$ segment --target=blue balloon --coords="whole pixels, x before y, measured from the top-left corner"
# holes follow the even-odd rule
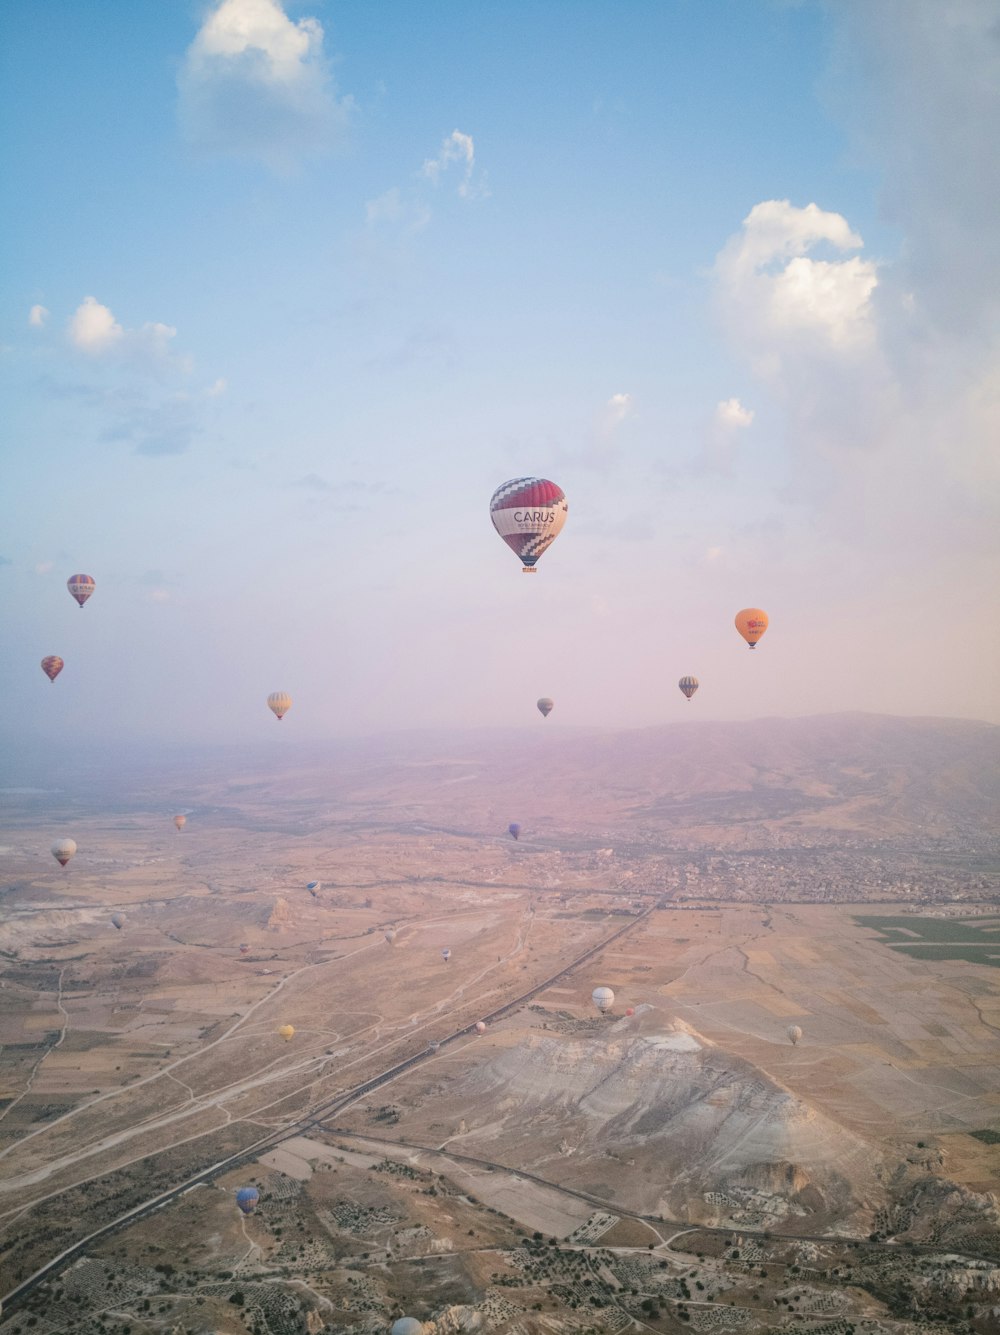
[[[245,1214],[251,1213],[259,1201],[260,1197],[259,1191],[253,1187],[242,1187],[236,1191],[236,1202],[240,1210]]]
[[[508,827],[508,831],[512,837],[516,840],[518,839],[522,828],[520,824],[516,822],[512,822]]]

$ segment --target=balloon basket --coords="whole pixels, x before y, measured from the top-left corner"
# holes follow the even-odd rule
[[[523,566],[522,573],[536,573],[538,567],[532,566]]]

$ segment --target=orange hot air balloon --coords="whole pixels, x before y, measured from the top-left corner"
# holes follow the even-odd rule
[[[77,602],[81,608],[95,590],[95,581],[89,574],[78,573],[71,576],[67,582],[67,587],[71,595]]]
[[[745,608],[736,614],[735,621],[736,628],[740,634],[747,642],[750,648],[754,649],[758,640],[762,637],[769,624],[767,613],[760,608]]]
[[[277,1032],[286,1042],[290,1041],[294,1036],[295,1030],[293,1026],[286,1024],[287,1025],[280,1026]]]
[[[183,829],[187,822],[187,817],[183,814],[174,815],[173,822],[179,833]]]
[[[50,681],[54,682],[56,678],[61,672],[64,666],[64,660],[60,657],[56,655],[51,655],[41,659],[41,668]]]

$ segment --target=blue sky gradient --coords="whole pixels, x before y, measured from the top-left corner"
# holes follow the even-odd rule
[[[8,265],[0,282],[1,367],[6,405],[0,550],[5,629],[0,685],[23,705],[1,727],[15,751],[44,736],[231,740],[275,727],[263,700],[280,688],[296,701],[282,728],[318,737],[410,726],[536,724],[535,698],[554,696],[553,724],[636,726],[684,717],[735,718],[853,709],[1000,719],[995,616],[1000,347],[1000,247],[995,226],[1000,130],[1000,50],[996,6],[983,0],[788,3],[738,0],[413,5],[232,0],[212,4],[14,3],[4,9],[2,119]],[[567,526],[530,581],[490,527],[488,499],[499,482],[526,473],[554,478],[570,499]],[[746,604],[768,609],[772,630],[752,657],[734,632],[732,615]],[[98,592],[81,614],[64,588],[77,569],[94,575]],[[68,665],[52,686],[37,665],[52,652]],[[689,707],[675,685],[688,672],[703,684]]]

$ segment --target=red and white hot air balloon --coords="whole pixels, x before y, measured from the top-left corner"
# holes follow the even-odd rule
[[[94,592],[95,588],[95,581],[90,575],[78,573],[71,576],[67,582],[67,587],[71,595],[77,602],[81,608]]]
[[[497,488],[490,501],[490,513],[493,524],[499,534],[521,560],[526,573],[531,572],[540,556],[544,553],[563,527],[568,509],[565,495],[556,484],[546,479],[529,477],[510,480]]]

